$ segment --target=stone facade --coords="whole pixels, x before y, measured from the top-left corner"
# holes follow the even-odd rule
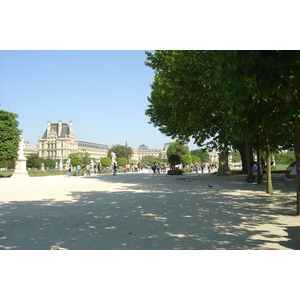
[[[42,137],[38,139],[38,156],[44,158],[61,159],[67,159],[70,154],[76,152],[88,152],[92,158],[98,159],[107,156],[108,146],[106,145],[80,141],[75,137],[73,130],[73,122],[71,121],[67,124],[60,121],[57,123],[51,123],[49,120],[47,123],[47,128]]]
[[[36,154],[38,153],[38,149],[37,145],[33,144],[29,144],[31,143],[25,141],[24,143],[24,147],[23,152],[24,150],[24,156],[27,156],[31,154]]]
[[[132,159],[136,160],[136,161],[140,162],[144,156],[154,156],[161,159],[167,159],[167,157],[166,153],[170,143],[166,143],[164,146],[164,148],[162,150],[158,149],[149,149],[148,146],[144,145],[145,144],[140,145],[138,149],[137,150],[133,150],[133,154]]]
[[[52,123],[48,120],[47,127],[42,137],[38,139],[38,146],[33,145],[25,142],[25,146],[24,151],[25,155],[38,152],[38,156],[43,158],[62,159],[68,159],[69,154],[76,152],[85,152],[89,153],[90,157],[98,160],[102,157],[106,157],[109,149],[110,148],[106,145],[88,142],[80,141],[75,136],[73,130],[73,123],[71,120],[68,124],[58,120],[58,123]],[[161,159],[167,159],[167,150],[171,143],[165,143],[163,149],[150,149],[147,145],[143,144],[138,147],[138,149],[133,149],[133,153],[132,158],[138,162],[141,162],[142,158],[146,156],[154,156]],[[210,152],[210,162],[218,162],[219,158],[217,152]]]

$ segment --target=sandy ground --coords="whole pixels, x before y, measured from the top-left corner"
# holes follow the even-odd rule
[[[16,178],[0,178],[0,249],[45,250],[55,249],[85,250],[117,249],[146,250],[182,249],[187,250],[237,249],[241,250],[252,249],[300,249],[300,216],[296,216],[296,183],[285,179],[283,174],[273,175],[274,194],[265,194],[266,182],[259,185],[245,182],[245,176],[238,175],[220,176],[213,174],[187,174],[180,176],[169,176],[161,174],[140,173],[142,174],[96,175],[88,177],[71,177],[63,176]]]

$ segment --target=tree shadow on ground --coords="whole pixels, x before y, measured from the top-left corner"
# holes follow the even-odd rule
[[[71,201],[58,201],[54,199],[42,199],[42,201],[13,201],[1,204],[1,214],[0,249],[78,249],[104,250],[125,249],[144,250],[165,249],[207,249],[273,249],[272,245],[280,245],[289,249],[300,249],[299,244],[296,238],[299,232],[299,226],[286,228],[278,222],[277,215],[292,215],[295,202],[291,196],[267,195],[263,192],[263,186],[247,184],[235,176],[225,180],[214,175],[205,176],[192,174],[184,176],[126,174],[122,176],[99,176],[82,178],[82,184],[87,180],[95,180],[102,186],[113,183],[119,183],[119,188],[113,192],[95,190],[87,192],[70,191]],[[281,233],[274,233],[267,226],[276,226],[281,229]],[[283,235],[285,229],[288,236]]]

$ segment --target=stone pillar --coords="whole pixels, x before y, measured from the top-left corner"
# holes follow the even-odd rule
[[[223,151],[222,150],[219,154],[218,152],[219,158],[219,166],[218,170],[217,175],[221,176],[224,175],[229,175],[230,173],[230,169],[228,165],[228,154]]]
[[[21,139],[19,143],[18,158],[15,165],[15,170],[11,178],[24,178],[29,177],[28,173],[26,169],[26,162],[27,160],[25,156],[24,158],[23,148],[24,150],[24,141],[21,135]]]

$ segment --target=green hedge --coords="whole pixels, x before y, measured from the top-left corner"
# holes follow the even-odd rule
[[[184,168],[182,169],[183,173],[193,173],[195,170],[196,169],[190,168]]]
[[[174,170],[170,170],[168,171],[168,175],[182,175],[184,173],[182,169],[176,169]]]

